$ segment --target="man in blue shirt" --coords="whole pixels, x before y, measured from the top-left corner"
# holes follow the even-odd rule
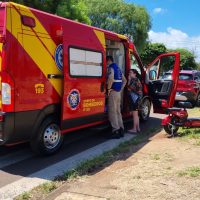
[[[108,95],[108,114],[109,120],[111,124],[112,128],[112,133],[111,138],[117,138],[117,139],[124,136],[124,127],[121,112],[121,94],[127,82],[127,81],[117,64],[113,62],[113,57],[111,56],[107,56],[106,59],[108,67],[107,85]]]

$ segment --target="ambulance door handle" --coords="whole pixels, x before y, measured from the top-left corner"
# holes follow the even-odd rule
[[[47,75],[48,79],[58,79],[63,78],[63,75],[61,74],[49,74]]]
[[[105,83],[103,82],[101,82],[100,91],[103,92],[104,92],[105,87]]]

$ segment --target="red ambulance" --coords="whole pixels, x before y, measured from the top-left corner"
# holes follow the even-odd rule
[[[112,55],[115,61],[127,77],[129,68],[133,68],[137,69],[141,76],[141,80],[144,87],[144,96],[141,104],[140,113],[141,120],[147,120],[150,112],[151,103],[153,103],[154,111],[161,113],[168,107],[173,105],[179,70],[179,53],[173,53],[159,56],[152,64],[145,68],[144,67],[134,46],[125,36],[114,33],[66,19],[17,4],[9,2],[0,2],[0,145],[11,145],[26,141],[30,141],[31,146],[34,151],[41,154],[51,154],[57,151],[60,147],[63,141],[63,134],[75,130],[108,122],[106,108],[106,55]],[[162,80],[161,77],[167,64],[171,63],[172,76],[173,80]],[[130,116],[127,103],[126,89],[123,94],[122,111],[124,117]]]

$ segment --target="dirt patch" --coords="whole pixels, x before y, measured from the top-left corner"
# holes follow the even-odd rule
[[[187,169],[191,167],[196,167],[200,170],[200,146],[194,145],[192,143],[175,138],[168,138],[162,130],[160,133],[151,138],[148,143],[132,153],[128,158],[119,160],[95,174],[88,176],[82,177],[79,179],[66,184],[59,190],[61,195],[56,198],[56,200],[66,199],[75,200],[95,199],[126,200],[140,199],[149,200],[155,199],[182,200],[190,199],[195,200],[200,200],[200,176],[192,177],[188,175],[179,176],[179,172]]]

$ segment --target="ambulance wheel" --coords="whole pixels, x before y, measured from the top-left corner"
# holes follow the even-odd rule
[[[44,155],[49,155],[54,153],[58,151],[60,148],[63,142],[63,136],[61,133],[61,131],[57,121],[52,117],[49,117],[43,121],[37,133],[36,137],[31,140],[31,147],[33,151],[37,154]]]
[[[151,106],[150,100],[147,98],[146,98],[142,100],[139,106],[139,116],[141,121],[147,121],[149,118]]]

